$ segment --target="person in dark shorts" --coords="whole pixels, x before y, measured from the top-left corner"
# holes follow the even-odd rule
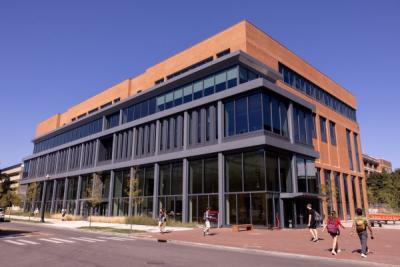
[[[325,231],[325,228],[331,236],[333,241],[332,246],[332,255],[335,255],[341,251],[339,248],[338,240],[340,233],[340,228],[345,229],[337,215],[336,211],[332,211],[326,222],[326,223],[322,231]]]
[[[318,237],[317,226],[318,228],[318,223],[316,219],[316,214],[315,210],[312,209],[312,205],[311,204],[307,204],[308,216],[308,227],[312,236],[312,237],[311,241],[316,242],[318,242],[319,238]]]

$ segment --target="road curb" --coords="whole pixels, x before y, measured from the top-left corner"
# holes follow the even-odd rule
[[[328,258],[328,257],[308,255],[292,253],[284,252],[263,250],[257,249],[243,248],[227,246],[201,243],[185,241],[163,239],[163,243],[169,243],[179,245],[183,245],[188,246],[205,248],[222,250],[236,252],[266,255],[270,256],[279,257],[307,259],[311,259],[327,261],[337,263],[343,263],[359,265],[383,267],[395,267],[399,265],[396,265],[366,261],[360,261],[349,259]],[[148,238],[134,237],[138,239],[150,241],[159,242],[159,238]]]

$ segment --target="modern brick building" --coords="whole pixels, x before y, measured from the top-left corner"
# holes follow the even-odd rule
[[[385,173],[390,173],[393,171],[391,162],[387,160],[373,157],[365,154],[362,155],[363,159],[365,175],[367,177],[372,173],[376,172],[378,173],[387,172]]]
[[[15,164],[2,168],[4,169],[0,169],[0,174],[4,174],[9,176],[10,177],[11,185],[11,189],[15,190],[20,196],[24,196],[26,192],[25,191],[26,186],[20,186],[19,182],[20,182],[22,175],[22,169],[21,164]],[[11,207],[15,210],[19,210],[21,208],[18,206]]]
[[[356,206],[368,210],[359,128],[356,118],[356,99],[352,94],[249,22],[243,21],[147,69],[143,74],[128,79],[77,105],[38,124],[34,141],[34,153],[24,159],[24,173],[22,183],[40,182],[41,189],[33,206],[40,206],[50,212],[58,212],[63,206],[72,214],[86,214],[87,193],[94,179],[100,180],[103,188],[103,203],[97,212],[104,215],[141,215],[156,216],[160,207],[165,208],[172,219],[185,221],[200,221],[207,206],[219,211],[219,226],[246,222],[258,225],[289,227],[289,220],[297,226],[304,225],[306,214],[305,205],[310,202],[326,214],[329,208],[336,210],[344,220],[353,218]],[[129,177],[139,177],[139,188],[136,205],[131,204],[133,196],[129,193]]]

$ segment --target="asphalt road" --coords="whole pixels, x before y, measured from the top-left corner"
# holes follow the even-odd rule
[[[12,222],[12,223],[0,223],[0,267],[42,266],[49,267],[57,266],[110,266],[114,267],[133,266],[212,266],[246,267],[255,266],[294,266],[298,267],[325,266],[367,266],[362,264],[345,263],[337,261],[283,256],[273,256],[262,253],[199,247],[187,245],[159,242],[151,240],[146,240],[125,236],[55,228],[38,224],[33,224]]]

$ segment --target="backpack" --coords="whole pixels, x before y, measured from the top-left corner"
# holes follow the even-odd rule
[[[315,212],[314,216],[315,214],[315,218],[314,218],[317,223],[320,224],[322,221],[322,217],[318,212],[314,211]]]
[[[362,217],[359,217],[355,219],[356,229],[356,230],[358,233],[362,232],[366,230],[366,219]]]
[[[327,229],[328,233],[333,234],[338,234],[339,229],[335,222],[335,220],[330,220],[328,225],[327,223]]]

